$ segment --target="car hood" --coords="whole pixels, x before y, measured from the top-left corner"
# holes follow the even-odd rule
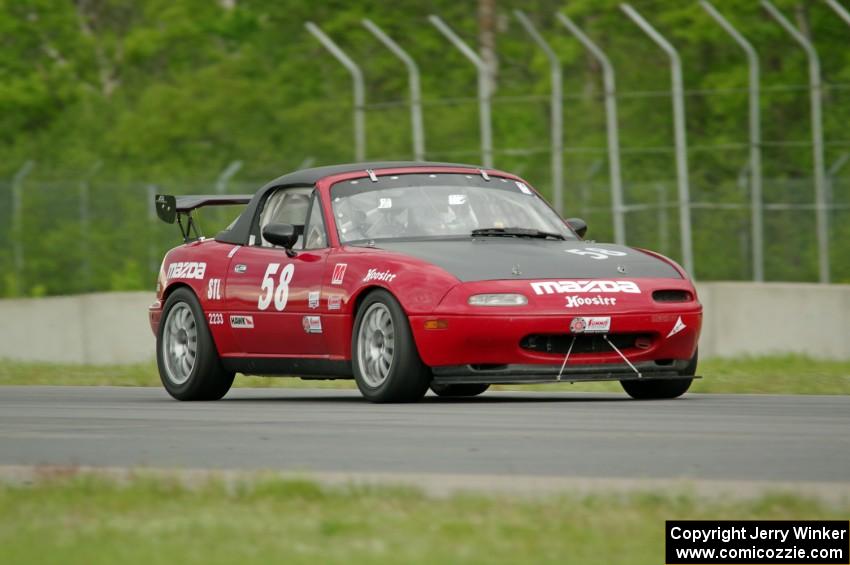
[[[384,250],[408,255],[438,266],[464,282],[512,279],[547,279],[570,278],[611,279],[664,278],[683,279],[678,271],[669,263],[639,250],[619,245],[590,243],[585,241],[561,241],[519,238],[478,238],[467,240],[380,242],[375,247]],[[611,256],[592,250],[610,251]]]

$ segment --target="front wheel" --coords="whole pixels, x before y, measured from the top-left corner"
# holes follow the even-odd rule
[[[387,291],[375,290],[366,297],[358,310],[352,337],[352,366],[357,386],[365,398],[373,402],[412,402],[420,400],[427,390],[431,376],[430,371],[421,361],[413,339],[408,320],[398,301]]]
[[[224,370],[221,366],[220,360],[202,310],[195,295],[188,289],[181,288],[174,291],[168,298],[163,309],[163,315],[158,330],[156,347],[158,368],[163,386],[171,396],[179,400],[217,400],[223,397],[231,387],[235,374]]]
[[[679,397],[688,391],[693,381],[693,378],[677,378],[679,379],[635,381],[637,380],[621,381],[621,384],[626,393],[633,398],[638,400],[659,399],[671,399]],[[680,371],[679,375],[686,376],[692,376],[696,374],[696,370],[698,359],[698,352],[695,352],[694,356],[686,367]]]

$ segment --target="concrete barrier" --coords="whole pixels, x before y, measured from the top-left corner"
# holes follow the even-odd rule
[[[148,322],[147,307],[156,299],[152,292],[121,292],[27,299],[0,300],[0,358],[27,361],[92,364],[118,364],[153,360],[155,341]]]
[[[765,355],[791,353],[805,354],[818,359],[850,359],[850,285],[827,285],[800,283],[766,283],[713,282],[698,284],[698,295],[704,307],[704,321],[699,353],[704,356],[734,357],[744,355]]]
[[[700,352],[702,358],[799,353],[822,359],[850,359],[850,285],[820,285],[816,284],[711,282],[697,285],[705,313]],[[36,299],[0,300],[0,358],[27,361],[97,364],[114,364],[148,361],[154,359],[154,339],[147,321],[147,307],[155,299],[151,292],[128,292],[124,293],[105,293]]]

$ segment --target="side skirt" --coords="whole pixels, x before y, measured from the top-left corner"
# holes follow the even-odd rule
[[[291,376],[314,379],[352,379],[353,375],[350,362],[338,360],[316,359],[266,358],[252,358],[248,357],[236,358],[221,358],[222,366],[228,371],[242,373],[247,375],[278,376]]]

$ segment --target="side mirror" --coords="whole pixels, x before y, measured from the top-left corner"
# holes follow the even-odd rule
[[[289,252],[296,243],[299,235],[296,227],[290,224],[273,223],[265,226],[262,231],[263,237],[269,242],[275,245],[283,247]]]
[[[570,218],[565,221],[576,233],[579,237],[583,239],[587,231],[588,227],[587,223],[583,219],[577,218]]]

